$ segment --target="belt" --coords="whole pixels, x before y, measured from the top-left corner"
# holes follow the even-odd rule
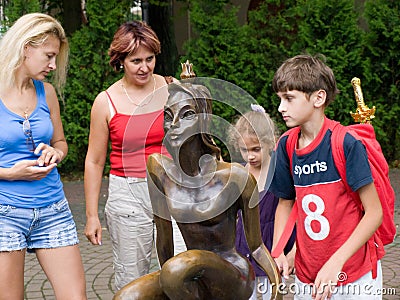
[[[148,181],[147,180],[146,176],[145,178],[128,177],[127,177],[126,178],[127,182],[130,183],[144,182]]]

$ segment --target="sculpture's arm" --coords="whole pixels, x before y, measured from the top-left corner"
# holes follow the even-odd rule
[[[171,221],[165,219],[161,217],[154,215],[154,218],[157,230],[157,235],[156,244],[158,259],[161,266],[169,259],[174,256],[173,249],[174,251],[172,225]]]
[[[272,285],[271,299],[282,299],[282,295],[278,291],[278,286],[281,282],[281,277],[275,262],[270,253],[263,243],[260,229],[259,210],[258,205],[251,208],[249,203],[258,203],[258,195],[259,197],[256,180],[250,173],[247,182],[247,183],[242,193],[242,214],[247,243],[252,253],[252,256],[264,271],[267,275]]]
[[[172,224],[170,220],[170,215],[166,200],[165,192],[163,188],[162,179],[165,175],[165,171],[160,161],[162,158],[160,154],[154,154],[149,157],[147,163],[147,170],[148,188],[153,210],[153,215],[157,231],[156,245],[159,262],[161,266],[170,258],[174,256],[174,252]]]

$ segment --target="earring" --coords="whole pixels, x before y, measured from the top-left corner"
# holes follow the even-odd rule
[[[121,64],[119,67],[120,70],[123,70],[124,68],[125,67]]]

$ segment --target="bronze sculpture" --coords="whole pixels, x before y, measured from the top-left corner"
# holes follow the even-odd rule
[[[147,164],[149,189],[157,231],[157,251],[161,269],[131,282],[114,295],[114,300],[139,299],[143,300],[150,299],[248,299],[252,293],[254,278],[254,272],[249,261],[236,252],[235,245],[236,218],[238,211],[242,210],[245,231],[248,244],[256,261],[262,266],[272,283],[272,299],[282,299],[282,295],[278,293],[277,288],[281,278],[275,263],[262,241],[259,227],[258,194],[256,179],[240,164],[223,162],[220,158],[220,150],[215,143],[210,133],[211,95],[205,86],[193,84],[191,80],[180,83],[169,84],[169,96],[164,112],[165,144],[171,157],[158,154],[150,155]],[[184,238],[188,250],[173,257],[173,242],[170,215],[175,218]]]

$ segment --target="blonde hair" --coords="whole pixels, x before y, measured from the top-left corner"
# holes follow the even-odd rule
[[[237,119],[233,126],[230,127],[228,131],[229,139],[231,143],[235,148],[235,150],[239,151],[238,141],[247,135],[256,138],[262,144],[266,145],[269,150],[273,149],[275,145],[276,136],[277,134],[275,125],[273,121],[270,117],[268,113],[264,112],[256,111],[249,111]]]
[[[15,77],[17,69],[23,64],[24,58],[24,48],[26,45],[37,46],[42,45],[47,40],[49,36],[54,36],[60,40],[60,49],[56,59],[56,63],[57,67],[54,71],[54,85],[58,92],[61,93],[66,81],[66,77],[68,65],[69,45],[64,30],[60,23],[55,19],[48,15],[40,13],[31,13],[22,16],[12,25],[0,41],[0,84],[5,88],[9,88],[13,86],[15,82]]]

